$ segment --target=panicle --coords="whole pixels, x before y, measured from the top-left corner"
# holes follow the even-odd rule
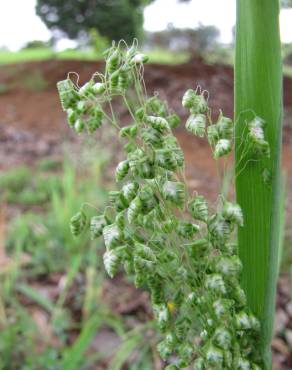
[[[136,286],[147,290],[150,294],[154,317],[163,337],[157,348],[162,359],[168,362],[165,369],[172,370],[193,366],[194,370],[223,369],[227,370],[242,369],[260,370],[263,366],[256,344],[259,339],[260,323],[247,306],[246,296],[240,284],[242,266],[233,234],[237,227],[244,227],[243,212],[238,204],[223,199],[214,213],[204,197],[198,194],[190,197],[184,177],[184,154],[172,132],[180,123],[180,117],[156,94],[147,98],[142,77],[143,70],[142,65],[148,61],[148,57],[138,51],[136,42],[129,48],[124,48],[121,42],[117,47],[114,43],[105,53],[106,62],[104,75],[97,73],[79,89],[68,79],[58,82],[58,87],[61,103],[67,114],[68,125],[78,133],[86,131],[90,134],[101,128],[105,131],[108,123],[119,129],[119,138],[122,142],[125,157],[120,159],[115,171],[116,189],[108,193],[108,204],[104,212],[90,218],[89,223],[83,208],[70,220],[70,229],[75,237],[89,227],[92,241],[102,236],[106,247],[103,259],[105,270],[112,279],[123,265],[126,273],[131,275]],[[232,152],[234,136],[234,122],[220,112],[216,123],[212,123],[212,115],[208,103],[207,93],[198,88],[186,90],[181,103],[190,113],[185,126],[187,131],[201,138],[206,136],[216,160]],[[265,138],[265,124],[261,118],[256,117],[247,124],[246,144],[251,154],[258,158],[269,155],[269,146]],[[125,102],[131,119],[126,126],[120,123],[120,112],[110,115],[116,105],[110,103],[119,98]],[[131,88],[136,91],[137,99],[133,99]]]

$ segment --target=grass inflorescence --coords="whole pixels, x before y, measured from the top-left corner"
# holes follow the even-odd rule
[[[262,369],[262,361],[258,347],[260,323],[247,306],[245,294],[239,283],[242,267],[235,240],[236,227],[244,228],[244,216],[239,205],[219,194],[218,206],[213,211],[203,195],[189,195],[184,172],[184,154],[172,132],[182,121],[158,95],[148,96],[143,76],[144,65],[149,58],[138,51],[135,43],[129,48],[120,43],[105,52],[106,65],[104,74],[98,72],[81,88],[68,79],[57,83],[62,105],[68,116],[68,124],[78,133],[85,131],[91,134],[109,124],[117,128],[125,153],[125,159],[118,164],[115,175],[119,190],[110,191],[108,205],[103,212],[96,215],[89,220],[83,206],[71,221],[71,230],[75,236],[89,228],[92,239],[103,236],[106,249],[103,258],[105,268],[110,277],[114,277],[122,265],[127,273],[134,276],[135,285],[150,292],[154,316],[163,337],[157,348],[161,356],[168,364],[167,369],[179,369],[193,364],[194,369]],[[208,102],[208,93],[199,88],[187,90],[182,99],[182,106],[190,112],[185,128],[194,135],[208,140],[215,160],[226,157],[232,152],[234,139],[234,122],[220,112],[217,121],[213,123]],[[247,140],[243,143],[243,159],[250,161],[260,161],[269,156],[269,146],[265,139],[265,126],[261,119],[254,115],[246,124]],[[130,124],[122,127],[119,115],[113,110],[114,99],[121,99],[128,111]],[[136,104],[132,98],[133,90],[136,96]]]

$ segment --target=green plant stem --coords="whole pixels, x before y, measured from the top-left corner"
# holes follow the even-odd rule
[[[251,115],[243,112],[247,110],[254,113],[266,121],[265,136],[270,145],[271,153],[270,158],[262,162],[248,162],[246,158],[240,166],[236,166],[236,186],[237,200],[242,208],[245,219],[245,226],[238,231],[239,253],[243,263],[243,270],[242,285],[246,292],[249,306],[261,321],[262,328],[260,348],[264,361],[264,369],[271,369],[271,358],[270,345],[272,333],[277,272],[280,222],[280,165],[281,143],[282,107],[282,75],[279,24],[279,0],[237,0],[236,54],[235,69],[235,94],[236,138],[236,165],[241,160],[244,147],[239,145],[246,136],[246,121]],[[263,181],[263,170],[270,170],[271,180],[268,184]]]

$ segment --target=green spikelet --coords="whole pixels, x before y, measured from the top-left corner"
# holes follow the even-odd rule
[[[234,204],[230,202],[225,202],[223,206],[222,214],[223,218],[240,226],[243,226],[243,216],[242,211],[239,205],[238,204]]]
[[[65,111],[70,108],[74,109],[79,99],[79,96],[77,91],[73,83],[70,79],[65,79],[67,80],[60,81],[57,83],[57,87],[59,94],[60,99],[63,110]]]
[[[170,314],[167,305],[163,304],[159,304],[161,305],[154,305],[153,309],[155,317],[157,321],[158,325],[162,331],[165,331],[167,328],[169,324],[170,318]]]
[[[198,114],[194,115],[193,113],[188,119],[186,123],[186,129],[193,134],[201,138],[205,136],[206,124],[206,116],[202,114]]]
[[[105,269],[109,276],[112,278],[116,275],[117,272],[121,262],[122,256],[119,250],[111,250],[106,252],[105,251],[103,258]]]
[[[168,170],[173,171],[178,167],[178,162],[172,150],[168,149],[159,149],[155,151],[155,161],[157,165]]]
[[[118,182],[123,180],[127,175],[129,171],[129,162],[130,161],[126,160],[119,163],[116,169],[116,181]]]
[[[208,218],[208,205],[204,197],[202,196],[196,196],[189,204],[188,208],[189,208],[190,213],[194,219],[200,220],[206,222]]]
[[[194,104],[191,108],[191,112],[195,114],[204,113],[206,112],[208,108],[208,104],[207,101],[204,96],[204,93],[200,93],[202,94],[196,94],[196,95],[195,99]]]
[[[219,139],[219,134],[218,127],[215,125],[209,125],[207,129],[207,135],[208,141],[211,146],[215,146],[217,143]]]
[[[130,204],[129,208],[128,209],[128,220],[130,224],[135,223],[142,209],[142,203],[139,197],[136,197]]]
[[[123,127],[120,131],[120,137],[126,138],[126,137],[130,138],[134,138],[137,134],[138,130],[138,126],[136,125],[130,125]]]
[[[166,181],[163,186],[162,189],[162,193],[164,198],[169,201],[173,203],[179,207],[183,206],[185,202],[185,186],[183,183],[179,182],[170,181]]]
[[[161,132],[153,128],[149,128],[147,129],[143,129],[142,132],[141,136],[143,141],[149,145],[153,146],[154,147],[161,147],[163,144],[163,139],[161,136]]]
[[[109,73],[112,74],[117,70],[119,62],[120,56],[119,57],[119,52],[118,50],[114,50],[114,51],[107,59],[106,64],[106,68]]]
[[[194,90],[190,89],[188,89],[183,96],[182,101],[182,106],[189,109],[193,107],[196,98],[196,94]]]
[[[79,115],[78,115],[76,111],[71,108],[70,107],[67,111],[67,117],[68,125],[72,128],[74,128],[74,125],[77,120]]]
[[[140,53],[136,53],[138,54],[134,55],[130,62],[130,64],[144,64],[148,62],[149,58],[147,55]]]
[[[192,223],[190,222],[182,221],[178,223],[177,229],[177,233],[182,237],[187,239],[191,239],[194,235],[196,233],[200,230],[199,226]]]
[[[232,144],[230,140],[226,139],[221,139],[216,143],[214,153],[214,158],[217,159],[226,155],[230,153],[232,149]]]
[[[180,117],[175,113],[173,113],[166,118],[168,122],[170,127],[173,129],[177,127],[181,122],[181,121]]]
[[[218,131],[219,135],[221,139],[226,139],[230,140],[233,139],[234,135],[234,129],[232,120],[230,118],[224,117],[221,113],[216,124],[216,127]]]
[[[79,211],[78,213],[71,218],[70,223],[70,227],[71,233],[75,236],[76,236],[80,235],[83,230],[84,230],[87,223],[87,218],[84,212],[83,211]]]
[[[108,225],[103,228],[103,235],[105,244],[107,249],[110,250],[114,248],[123,244],[123,237],[124,237],[122,232],[115,223],[110,225]]]
[[[150,116],[146,116],[144,119],[146,123],[152,126],[153,128],[162,132],[165,130],[169,130],[169,125],[166,119],[162,117]]]
[[[139,184],[136,182],[132,182],[125,184],[122,189],[122,193],[125,199],[130,203],[136,196],[139,188]]]
[[[79,90],[79,94],[82,99],[84,99],[92,97],[94,94],[93,85],[93,81],[91,80],[83,85]]]
[[[93,93],[98,94],[103,94],[105,92],[106,88],[105,84],[100,82],[95,83],[92,87]]]
[[[221,242],[225,242],[229,237],[231,233],[232,229],[230,223],[222,218],[218,215],[216,214],[211,217],[208,222],[208,226],[209,230],[211,236],[214,241],[219,243]]]
[[[86,123],[87,129],[89,134],[93,134],[96,130],[100,128],[102,124],[102,113],[99,111],[101,114],[99,117],[95,112],[95,115],[97,116],[89,118]]]
[[[91,218],[90,224],[90,228],[91,240],[93,240],[97,238],[102,235],[103,231],[103,228],[108,225],[108,221],[106,217],[103,215],[99,215],[101,216],[95,216]]]
[[[82,133],[84,131],[86,124],[84,120],[80,118],[78,119],[77,120],[74,125],[74,128],[77,133]]]

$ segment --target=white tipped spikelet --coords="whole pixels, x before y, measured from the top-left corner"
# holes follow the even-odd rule
[[[208,337],[208,333],[206,329],[205,329],[201,331],[200,336],[203,340],[206,340]]]
[[[204,359],[201,357],[200,357],[196,359],[194,363],[193,369],[196,370],[204,370],[205,368]]]
[[[233,122],[231,119],[224,116],[221,113],[216,124],[216,126],[218,130],[219,135],[221,139],[226,139],[230,140],[233,139],[234,132],[233,131]]]
[[[103,256],[103,260],[105,268],[106,271],[111,278],[113,278],[117,272],[121,261],[121,255],[119,251],[115,250],[111,250],[106,252],[105,252]]]
[[[250,143],[249,145],[253,151],[257,156],[262,156],[269,157],[270,155],[270,147],[269,143],[265,140],[264,129],[265,123],[261,118],[257,117],[256,116],[253,120],[248,123],[249,132],[248,133],[248,138],[250,139]]]
[[[185,185],[181,182],[167,181],[163,184],[162,193],[164,198],[180,207],[184,205],[185,201]]]
[[[93,90],[92,88],[93,86],[92,81],[90,81],[86,83],[79,89],[79,95],[84,97],[89,96],[93,94]]]
[[[147,123],[153,127],[155,129],[161,131],[165,130],[169,130],[169,125],[166,119],[162,117],[152,116],[146,116],[144,119],[146,123]]]
[[[156,319],[161,330],[165,330],[169,322],[170,316],[170,314],[167,305],[163,304],[159,304],[161,305],[157,305],[153,306],[153,309]]]
[[[223,218],[240,226],[243,226],[243,214],[241,208],[238,204],[236,204],[229,202],[225,202],[223,206],[222,214]]]
[[[207,129],[207,137],[208,141],[211,146],[215,146],[219,139],[219,133],[217,125],[213,124],[211,125],[209,125]]]
[[[232,148],[232,145],[230,140],[226,139],[220,139],[215,146],[214,153],[214,158],[217,159],[230,153]]]
[[[132,182],[125,184],[122,188],[122,193],[125,199],[129,202],[131,202],[136,196],[139,188],[139,184],[136,182]]]
[[[219,319],[223,317],[228,311],[228,307],[225,306],[221,299],[217,299],[213,304],[213,306],[215,314]]]
[[[218,215],[214,214],[209,220],[208,223],[208,227],[211,235],[214,240],[221,243],[226,241],[230,235],[232,230],[231,231],[231,226],[229,222],[225,220]]]
[[[120,162],[117,167],[116,170],[116,174],[115,172],[116,177],[116,181],[118,182],[123,180],[127,175],[129,171],[129,161],[127,160],[123,160],[125,161]]]
[[[112,225],[105,226],[103,229],[103,235],[105,244],[107,249],[109,250],[120,245],[122,241],[123,235],[122,231],[114,224],[110,224]]]
[[[228,278],[237,277],[241,271],[242,269],[242,264],[238,256],[227,257],[221,256],[218,260],[215,265],[215,270],[219,273]]]
[[[263,119],[257,116],[255,118],[248,123],[249,127],[260,128],[264,128],[266,123],[265,122]]]
[[[237,360],[237,369],[240,370],[250,370],[252,369],[251,364],[248,360],[241,357]]]
[[[91,240],[93,240],[96,238],[97,238],[102,235],[103,229],[108,224],[107,220],[104,215],[98,215],[100,216],[95,216],[91,218],[90,224],[90,228]]]
[[[212,365],[216,365],[218,369],[220,369],[222,365],[223,359],[223,354],[222,350],[212,345],[210,345],[206,352],[206,360]]]
[[[237,328],[241,330],[247,330],[251,328],[251,323],[249,317],[249,316],[246,312],[242,311],[240,311],[240,312],[236,314],[235,319],[235,323]]]
[[[205,282],[205,286],[206,288],[211,290],[215,293],[226,294],[227,291],[226,288],[224,281],[221,275],[219,274],[210,274],[212,275],[207,275]]]
[[[214,341],[216,345],[223,349],[226,349],[230,348],[232,339],[232,337],[229,331],[223,327],[220,327],[216,329],[214,335]]]
[[[260,323],[258,319],[252,314],[249,314],[249,317],[250,325],[253,330],[258,332],[260,329]]]
[[[138,53],[132,58],[130,63],[133,64],[144,64],[148,62],[149,58],[147,55],[140,53]]]
[[[206,116],[203,114],[192,114],[188,119],[186,123],[186,129],[193,134],[197,136],[202,138],[205,136],[206,126]]]
[[[251,127],[249,133],[250,138],[254,141],[257,142],[261,140],[264,140],[264,132],[262,128],[260,127]]]
[[[197,195],[191,202],[190,202],[188,207],[191,214],[194,218],[206,222],[208,218],[208,205],[206,199],[202,196]]]
[[[184,107],[190,109],[194,104],[196,96],[196,94],[194,90],[190,89],[188,89],[183,96],[182,101],[183,108]]]
[[[93,92],[97,94],[102,94],[105,90],[106,88],[104,83],[98,82],[94,84],[92,88]]]

